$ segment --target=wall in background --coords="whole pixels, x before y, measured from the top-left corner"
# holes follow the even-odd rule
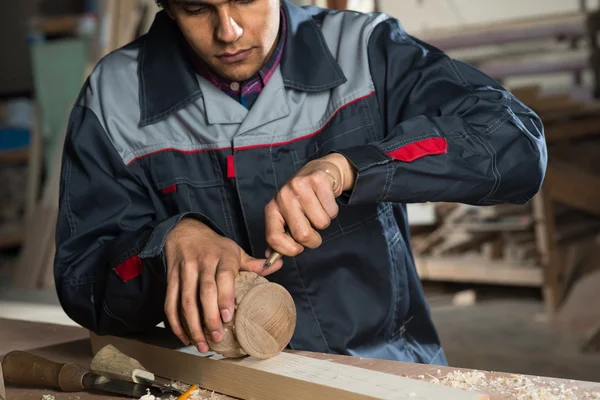
[[[6,4],[0,5],[0,55],[0,97],[23,92],[30,92],[33,87],[33,82],[28,42],[28,22],[33,16],[42,11],[47,14],[53,14],[76,13],[81,11],[83,2],[79,0],[25,0],[11,1],[3,0]]]

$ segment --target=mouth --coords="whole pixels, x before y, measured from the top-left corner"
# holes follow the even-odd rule
[[[246,59],[249,55],[252,49],[251,47],[250,49],[242,50],[234,52],[223,53],[218,55],[217,58],[222,61],[226,63],[234,63],[242,61]]]

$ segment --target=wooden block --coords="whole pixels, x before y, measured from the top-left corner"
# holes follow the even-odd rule
[[[387,399],[460,400],[490,400],[488,395],[438,385],[428,382],[360,368],[283,352],[273,358],[261,360],[250,357],[239,359],[218,359],[201,355],[192,347],[181,348],[172,342],[149,338],[136,340],[111,336],[101,336],[91,333],[92,350],[95,354],[104,346],[110,344],[137,360],[156,375],[190,384],[196,384],[201,388],[242,399],[289,400],[307,400],[334,399],[338,400]]]

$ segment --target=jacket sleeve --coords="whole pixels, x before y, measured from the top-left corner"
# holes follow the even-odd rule
[[[159,211],[160,201],[150,188],[138,163],[126,167],[93,111],[86,107],[76,106],[71,114],[63,152],[54,266],[55,283],[60,303],[69,317],[82,326],[99,334],[111,334],[120,335],[142,333],[164,321],[164,299],[166,288],[164,241],[169,231],[182,217],[193,217],[211,223],[204,216],[197,214],[181,214],[158,220]]]
[[[376,25],[368,40],[369,63],[383,122],[382,139],[369,144],[340,150],[357,170],[357,178],[354,188],[343,195],[342,202],[348,205],[381,201],[407,203],[435,201],[460,202],[475,205],[489,205],[507,202],[519,204],[527,202],[540,189],[546,169],[547,157],[542,122],[536,114],[487,75],[469,65],[452,59],[441,51],[405,33],[397,20],[391,18]]]

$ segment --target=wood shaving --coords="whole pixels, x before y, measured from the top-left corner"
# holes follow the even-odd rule
[[[41,400],[55,400],[55,396],[46,394],[44,395],[42,395]]]
[[[200,389],[193,390],[188,400],[223,400],[227,399],[227,397],[217,393],[199,388]],[[177,400],[177,396],[170,394],[158,397],[152,395],[148,389],[148,393],[140,398],[139,400]],[[175,381],[173,381],[168,385],[174,388],[182,391],[186,391],[191,385]]]
[[[600,400],[600,392],[594,392],[576,387],[569,387],[564,384],[550,379],[538,378],[531,378],[526,376],[513,374],[509,376],[489,377],[486,373],[479,371],[471,371],[465,372],[457,370],[449,373],[443,377],[439,378],[429,375],[431,383],[434,383],[465,390],[485,393],[489,395],[496,393],[504,397],[519,400]]]

